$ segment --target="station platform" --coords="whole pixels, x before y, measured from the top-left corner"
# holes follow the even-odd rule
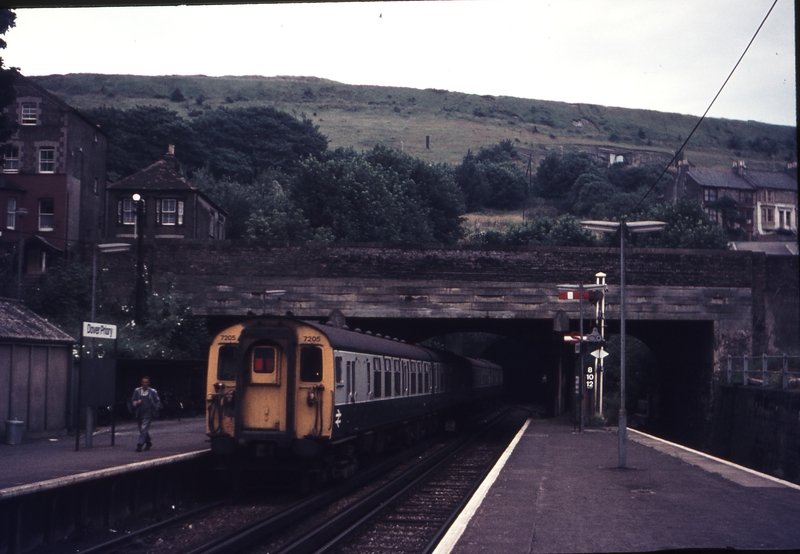
[[[593,552],[641,552],[661,550],[800,550],[800,485],[789,483],[628,429],[627,468],[618,469],[618,440],[616,429],[588,428],[581,434],[565,419],[530,419],[436,549],[437,554]],[[139,453],[134,451],[138,434],[133,420],[116,425],[115,446],[110,445],[110,427],[100,428],[93,436],[91,448],[86,448],[83,436],[76,452],[74,436],[28,440],[18,445],[0,445],[0,500],[34,488],[57,486],[65,481],[92,477],[100,472],[126,471],[133,464],[156,464],[170,456],[197,456],[208,450],[203,417],[155,421],[152,426],[153,450]]]
[[[92,478],[98,472],[109,471],[117,468],[121,471],[130,464],[141,463],[152,464],[168,456],[185,455],[189,456],[208,449],[204,417],[153,421],[150,429],[153,445],[151,450],[137,453],[135,449],[138,436],[136,421],[125,420],[115,425],[114,446],[111,446],[111,426],[100,427],[92,434],[91,447],[86,447],[86,438],[82,432],[76,452],[74,435],[62,435],[57,437],[29,439],[23,436],[22,444],[11,445],[0,443],[0,499],[23,492],[26,487],[42,487],[56,486],[68,479]]]
[[[572,424],[565,420],[533,420],[521,431],[437,548],[436,554],[596,552],[641,552],[661,550],[799,550],[800,542],[800,487],[629,429],[626,468],[620,468],[617,429],[588,429],[581,433],[574,432]]]

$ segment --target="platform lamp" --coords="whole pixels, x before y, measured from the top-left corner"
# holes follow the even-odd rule
[[[144,234],[143,230],[144,214],[144,201],[142,197],[139,193],[134,193],[131,198],[136,205],[135,230],[135,236],[137,243],[137,261],[136,270],[135,293],[134,320],[136,324],[140,324],[144,322],[145,305],[144,307],[145,297],[144,256],[143,257],[144,243]]]
[[[22,279],[23,269],[24,247],[24,237],[22,225],[22,219],[28,214],[28,210],[24,208],[20,208],[14,211],[15,216],[19,216],[19,237],[18,260],[18,283],[17,300],[20,301],[22,294]]]
[[[581,228],[588,230],[609,233],[620,232],[620,360],[620,401],[618,431],[618,449],[619,453],[618,468],[626,468],[626,436],[627,422],[626,399],[626,334],[625,311],[625,237],[626,231],[637,233],[654,232],[663,230],[667,222],[659,221],[649,221],[627,222],[623,220],[618,222],[609,221],[587,220],[581,222]]]

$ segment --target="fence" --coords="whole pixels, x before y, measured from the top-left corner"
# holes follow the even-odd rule
[[[722,371],[725,375],[725,382],[729,385],[737,385],[767,387],[786,389],[800,388],[800,356],[773,356],[763,355],[754,357],[746,356],[727,356],[727,360],[721,359]]]

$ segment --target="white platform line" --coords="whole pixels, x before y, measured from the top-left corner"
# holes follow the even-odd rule
[[[434,554],[449,554],[463,533],[471,519],[483,501],[487,493],[497,478],[511,454],[532,420],[528,419],[503,453],[493,468],[485,478],[473,495],[470,500],[439,543],[434,551]]]
[[[793,489],[800,490],[800,485],[795,484],[743,466],[681,445],[660,438],[628,427],[627,432],[637,434],[650,440],[664,444],[674,448],[688,452],[698,456],[741,471],[752,475]]]
[[[117,475],[136,470],[164,465],[195,458],[210,453],[210,448],[197,451],[126,464],[105,469],[97,470],[66,476],[29,484],[0,489],[0,501],[10,498],[41,491],[48,490],[110,476]]]

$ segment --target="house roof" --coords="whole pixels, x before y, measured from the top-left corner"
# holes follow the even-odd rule
[[[77,341],[62,331],[57,327],[31,311],[18,301],[6,299],[0,299],[0,341],[5,342],[53,342],[65,344],[72,344]]]
[[[740,175],[732,171],[692,168],[687,170],[687,176],[692,179],[699,185],[708,187],[746,190],[775,189],[793,191],[798,191],[797,178],[784,171],[768,171],[746,170]]]
[[[161,159],[146,168],[136,173],[107,186],[108,191],[128,191],[132,192],[143,191],[170,192],[189,192],[199,195],[223,214],[227,215],[226,211],[221,208],[199,189],[188,181],[177,169],[177,162],[173,153],[169,152]]]
[[[754,185],[731,171],[726,171],[706,169],[690,168],[687,172],[687,176],[702,186],[721,188],[746,190],[755,191],[756,189]]]
[[[142,170],[134,174],[124,178],[108,186],[108,190],[136,190],[159,191],[174,191],[179,190],[195,192],[200,191],[178,172],[174,155],[169,153],[161,159]]]
[[[89,119],[82,113],[65,102],[60,98],[40,85],[36,83],[31,79],[19,73],[15,80],[15,87],[19,85],[28,86],[36,90],[38,94],[46,98],[57,105],[62,109],[66,111],[74,114],[102,134],[107,137],[107,134],[100,126]],[[16,96],[21,96],[18,90]]]
[[[798,191],[798,185],[797,178],[792,176],[785,172],[746,171],[744,178],[751,182],[759,189],[776,189],[792,191]]]
[[[18,192],[23,192],[26,190],[17,184],[10,178],[6,175],[0,174],[0,190],[8,190]]]

